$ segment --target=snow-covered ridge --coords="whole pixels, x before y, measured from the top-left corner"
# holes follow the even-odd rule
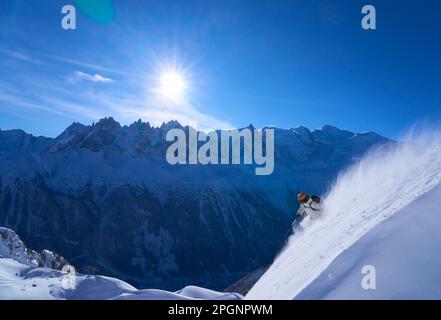
[[[68,261],[60,255],[49,250],[44,250],[40,253],[27,247],[17,234],[11,229],[0,227],[0,258],[10,258],[25,265],[33,267],[44,267],[57,270],[61,270],[66,265],[68,265]]]
[[[376,226],[364,236],[341,254],[324,270],[322,274],[297,295],[295,299],[437,299],[441,299],[441,272],[441,257],[439,253],[441,242],[441,211],[441,183],[436,188],[428,192],[386,220]],[[366,290],[362,286],[362,280],[366,275],[361,272],[366,266],[375,271],[375,290]]]
[[[111,277],[74,274],[70,275],[60,270],[68,263],[64,258],[48,250],[44,250],[40,253],[26,247],[18,235],[11,229],[0,227],[0,300],[29,300],[88,299],[101,300],[105,299],[142,300],[148,299],[171,300],[198,300],[202,299],[223,300],[235,300],[242,299],[241,294],[219,292],[194,286],[188,286],[176,292],[154,289],[139,290],[125,282]]]
[[[243,298],[240,294],[219,292],[194,286],[188,286],[176,292],[154,289],[149,289],[139,290],[125,282],[111,277],[86,275],[77,275],[72,277],[60,271],[42,267],[32,267],[10,258],[0,258],[0,300],[79,300],[191,300],[201,300],[205,299],[216,300],[239,300]],[[67,276],[69,278],[69,287],[66,287]]]
[[[383,147],[369,154],[356,165],[348,170],[339,177],[324,200],[325,206],[323,218],[303,233],[291,236],[287,245],[282,251],[269,269],[251,289],[246,298],[251,299],[293,299],[322,273],[337,257],[384,220],[390,217],[438,186],[441,181],[441,139],[439,133],[413,139],[399,145]]]

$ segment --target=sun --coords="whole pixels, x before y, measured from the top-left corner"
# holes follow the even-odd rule
[[[184,96],[185,91],[187,87],[186,82],[183,75],[176,71],[167,71],[160,75],[159,86],[158,90],[159,94],[162,98],[176,102],[182,100]]]

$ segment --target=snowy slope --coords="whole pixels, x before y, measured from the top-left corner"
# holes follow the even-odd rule
[[[13,230],[0,227],[0,300],[31,299],[45,300],[62,299],[171,299],[187,300],[192,299],[220,299],[224,300],[241,299],[241,295],[234,293],[223,293],[201,288],[194,286],[188,286],[176,292],[152,289],[139,290],[127,283],[118,279],[102,276],[96,276],[76,274],[74,267],[67,266],[67,261],[56,253],[46,250],[39,253],[27,247],[17,234]],[[65,273],[54,268],[60,269],[66,265]]]
[[[66,274],[56,270],[45,268],[37,268],[28,266],[13,259],[7,258],[0,258],[0,300],[32,300],[87,299],[119,299],[130,300],[134,299],[153,300],[187,300],[204,299],[235,300],[243,298],[238,294],[217,292],[193,286],[185,288],[177,292],[169,292],[162,290],[149,289],[139,290],[128,284],[117,279],[101,276],[80,275],[75,277],[75,286],[66,288],[65,282]]]
[[[152,289],[139,290],[127,283],[117,279],[103,276],[77,275],[70,276],[59,270],[68,264],[67,260],[52,251],[44,250],[40,253],[27,247],[17,234],[11,229],[0,227],[0,300],[22,300],[85,299],[138,299],[182,300],[201,299],[237,300],[242,298],[240,294],[218,292],[194,286],[188,286],[176,292]]]
[[[376,227],[342,254],[315,280],[295,298],[299,299],[441,299],[441,256],[439,252],[441,241],[441,208],[440,204],[441,194],[441,185],[432,190]],[[361,281],[364,276],[361,271],[365,265],[373,265],[376,270],[376,290],[364,290],[361,285]]]
[[[403,215],[411,211],[410,205],[426,194],[435,209],[440,202],[435,193],[441,180],[441,141],[438,137],[432,136],[417,139],[397,146],[384,147],[365,157],[360,163],[341,175],[325,199],[324,217],[303,233],[291,236],[286,246],[269,269],[248,293],[246,299],[291,299],[295,298],[322,297],[336,298],[350,295],[351,290],[345,291],[343,286],[350,287],[357,269],[345,278],[343,270],[350,268],[345,262],[359,265],[363,260],[364,252],[357,253],[360,261],[354,262],[348,249],[359,240],[370,242],[370,249],[381,248],[389,230],[385,227],[383,234],[374,227],[395,214]],[[405,223],[399,223],[394,238],[395,244],[402,242],[410,245],[414,259],[412,264],[425,280],[411,282],[413,286],[429,281],[433,281],[433,273],[425,273],[423,265],[428,262],[417,253],[422,251],[418,246],[411,246],[418,241],[410,237],[418,235]],[[337,276],[325,271],[342,252],[348,259],[336,260],[336,272],[342,279],[323,283],[325,275]],[[386,257],[373,253],[374,261],[385,259],[381,265],[386,265],[389,271],[394,270],[394,264],[400,261],[398,255]],[[426,232],[431,234],[434,240],[439,242],[433,229],[429,227],[432,219],[439,221],[439,216],[432,213],[420,216],[428,226]],[[431,258],[439,253],[436,245],[423,248]],[[412,297],[403,292],[394,293],[383,297],[407,298]],[[299,294],[315,280],[317,281],[300,296]],[[357,278],[355,286],[359,286],[361,279]],[[325,286],[321,293],[318,288]],[[394,245],[388,247],[391,252]]]

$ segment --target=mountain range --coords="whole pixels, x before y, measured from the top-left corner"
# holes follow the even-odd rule
[[[35,250],[51,249],[60,254],[84,273],[114,276],[139,287],[151,287],[173,290],[192,284],[218,290],[224,288],[249,272],[270,264],[290,232],[292,218],[297,209],[296,194],[302,190],[318,194],[324,194],[341,171],[352,164],[373,147],[392,142],[373,132],[359,134],[329,126],[312,131],[304,127],[289,129],[273,128],[275,132],[275,170],[270,176],[254,176],[254,167],[249,165],[169,165],[164,158],[169,143],[165,138],[167,131],[173,128],[189,129],[173,120],[157,128],[140,120],[128,126],[122,126],[112,118],[104,118],[91,125],[74,123],[56,138],[37,137],[20,130],[0,130],[0,226],[12,228]]]

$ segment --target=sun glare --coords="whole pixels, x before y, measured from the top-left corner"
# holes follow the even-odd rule
[[[178,101],[182,99],[186,88],[186,84],[183,76],[179,73],[175,71],[169,71],[163,73],[160,78],[159,88],[159,92],[160,96],[166,99],[174,101]]]

